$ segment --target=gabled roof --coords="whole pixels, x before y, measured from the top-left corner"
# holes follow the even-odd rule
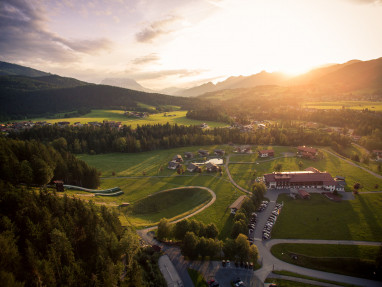
[[[238,210],[239,209],[240,209],[246,197],[246,195],[244,195],[240,196],[240,197],[236,199],[236,201],[229,206],[229,208]]]
[[[311,153],[315,153],[313,154],[317,153],[317,149],[316,148],[301,146],[299,146],[298,149],[298,151],[302,152]]]
[[[209,161],[206,165],[206,167],[207,169],[212,168],[218,168],[218,166],[210,162]]]
[[[274,150],[270,149],[271,150],[260,150],[259,153],[265,154],[274,153]]]

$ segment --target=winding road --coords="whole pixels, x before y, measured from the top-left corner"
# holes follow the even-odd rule
[[[187,272],[187,268],[191,267],[201,272],[207,280],[212,277],[219,279],[221,283],[226,282],[228,273],[230,277],[238,275],[250,286],[263,286],[263,282],[273,270],[284,270],[316,278],[355,285],[373,287],[382,286],[381,282],[360,278],[309,269],[282,261],[272,255],[270,250],[273,245],[283,243],[331,244],[352,245],[359,245],[378,246],[382,244],[381,242],[354,241],[340,240],[319,240],[297,239],[274,239],[266,241],[262,241],[256,234],[260,234],[270,213],[273,209],[280,191],[268,190],[265,196],[270,198],[270,203],[265,211],[258,215],[258,223],[255,230],[255,243],[259,251],[259,256],[262,267],[254,272],[244,270],[240,268],[222,268],[220,262],[215,261],[203,262],[193,262],[185,261],[180,252],[179,248],[175,247],[166,246],[153,239],[153,235],[148,232],[156,228],[156,226],[138,231],[139,235],[146,241],[151,244],[156,244],[161,246],[166,254],[168,254],[174,264],[182,279],[184,286],[193,286],[189,276]],[[198,210],[186,216],[171,222],[175,223],[195,215],[204,210],[214,203],[216,199],[216,194],[210,189],[206,187],[196,186],[188,186],[185,188],[201,188],[209,191],[213,197],[210,202]],[[225,165],[227,174],[230,181],[236,188],[250,195],[251,192],[241,187],[234,181],[229,171],[229,155],[227,155]],[[367,169],[357,165],[329,151],[325,150],[327,152],[365,170],[378,178],[382,178],[381,176]],[[320,285],[319,282],[314,281],[315,284]],[[175,188],[180,189],[185,187]]]

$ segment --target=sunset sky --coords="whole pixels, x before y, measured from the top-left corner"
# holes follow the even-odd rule
[[[158,89],[174,86],[179,87],[188,87],[205,82],[221,80],[229,76],[254,74],[263,70],[297,73],[306,71],[313,67],[331,63],[342,63],[353,59],[368,60],[382,57],[382,0],[97,0],[0,0],[0,60],[24,65],[48,72],[96,83],[107,77],[125,77],[134,79],[147,88]]]

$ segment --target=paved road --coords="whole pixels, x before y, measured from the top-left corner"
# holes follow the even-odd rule
[[[272,273],[268,278],[272,278],[286,280],[300,282],[302,283],[314,285],[328,287],[341,287],[341,285],[336,285],[328,283],[311,280],[307,279],[294,277],[290,276],[281,275]]]
[[[328,150],[324,149],[322,149],[322,150],[331,154],[332,155],[336,156],[336,157],[341,159],[352,165],[357,167],[363,170],[380,179],[382,179],[382,175],[380,175],[366,168],[356,164],[352,161],[348,159],[347,158],[334,153]]]
[[[164,255],[160,257],[158,262],[159,268],[165,279],[168,286],[175,287],[179,286],[179,287],[183,286],[183,283],[179,275],[174,266],[167,255]]]

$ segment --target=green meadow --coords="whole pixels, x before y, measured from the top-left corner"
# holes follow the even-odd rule
[[[308,108],[325,109],[342,109],[343,107],[346,109],[352,109],[359,110],[368,109],[374,111],[382,111],[382,102],[364,101],[335,101],[331,102],[308,102],[304,104],[304,107]]]
[[[284,206],[273,229],[272,234],[272,238],[309,239],[348,240],[375,241],[382,242],[382,194],[377,193],[375,194],[361,194],[356,196],[355,200],[336,202],[330,200],[320,194],[311,194],[310,200],[295,200],[291,198],[286,194],[279,195],[278,202],[284,202]]]
[[[74,124],[75,122],[79,122],[83,124],[96,121],[99,122],[103,122],[104,120],[121,122],[124,125],[132,126],[134,128],[138,125],[164,124],[168,123],[172,124],[185,125],[199,125],[205,122],[207,124],[211,127],[222,127],[227,126],[227,124],[218,122],[206,121],[202,121],[190,119],[186,117],[187,111],[177,111],[167,112],[165,117],[165,113],[152,114],[148,117],[144,118],[129,118],[124,115],[124,111],[120,110],[92,110],[91,112],[85,115],[78,117],[68,118],[64,118],[62,114],[58,114],[56,118],[35,118],[30,120],[35,121],[45,121],[53,124],[58,122],[65,121],[70,122],[70,124]]]

